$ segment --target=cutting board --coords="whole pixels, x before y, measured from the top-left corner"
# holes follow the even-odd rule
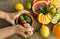
[[[27,0],[0,0],[0,10],[5,11],[5,12],[15,12],[14,6],[16,3],[19,3],[19,2],[25,5]],[[58,38],[57,38],[52,34],[52,32],[50,32],[50,35],[47,38],[42,37],[39,32],[35,33],[33,35],[29,37],[29,39],[58,39]],[[9,27],[11,24],[6,21],[6,20],[0,19],[0,30],[1,28]],[[15,34],[11,36],[6,38],[6,39],[25,39],[20,36],[19,36],[17,34]],[[41,27],[41,24],[38,23],[36,20],[36,18],[33,16],[34,17],[34,20],[35,22],[34,22],[35,24],[34,24],[34,27],[35,27],[38,29]],[[50,31],[51,31],[52,27],[53,27],[53,24],[50,23],[50,24],[48,24]],[[33,0],[28,0],[28,1],[33,2]],[[33,15],[33,13],[31,13]],[[27,38],[28,39],[28,38]],[[60,38],[59,39],[60,39]]]

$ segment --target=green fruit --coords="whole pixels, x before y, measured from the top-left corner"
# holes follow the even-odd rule
[[[57,13],[60,13],[60,7],[58,10],[57,8]]]
[[[25,15],[25,18],[27,22],[31,24],[32,20],[31,19],[28,15]]]
[[[57,14],[53,17],[52,22],[54,24],[56,24],[60,18],[60,14]]]
[[[27,2],[26,4],[26,8],[29,9],[31,9],[31,5],[32,7],[31,2]]]
[[[48,37],[50,33],[49,29],[46,25],[42,25],[41,29],[40,30],[41,35],[44,37]]]
[[[19,20],[24,20],[24,16],[22,14],[19,18]]]

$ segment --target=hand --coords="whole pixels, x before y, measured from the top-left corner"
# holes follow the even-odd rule
[[[15,22],[14,22],[16,18],[20,16],[21,14],[28,13],[26,14],[30,13],[30,12],[26,10],[24,10],[17,12],[13,13],[3,12],[5,11],[0,11],[0,18],[4,19],[10,23],[14,25],[15,25]]]
[[[23,36],[24,37],[28,37],[32,35],[33,33],[33,28],[30,26],[26,26],[28,25],[24,24],[25,27],[24,27],[21,25],[16,26],[15,32],[18,34]],[[30,32],[29,34],[24,33],[27,31],[27,32],[31,31]]]
[[[20,15],[25,14],[23,13],[29,14],[30,12],[26,10],[23,10],[15,13],[13,13],[11,14],[10,12],[9,17],[10,17],[9,22],[14,25],[15,21],[15,19],[19,17]]]

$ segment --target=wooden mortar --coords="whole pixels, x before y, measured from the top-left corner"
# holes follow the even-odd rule
[[[34,24],[34,20],[32,15],[30,14],[23,13],[31,17],[32,21],[31,26],[35,25]],[[20,17],[16,18],[15,23],[18,24],[18,18]],[[21,15],[22,15],[22,14],[21,13]]]

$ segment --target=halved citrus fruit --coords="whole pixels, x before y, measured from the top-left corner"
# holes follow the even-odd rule
[[[39,1],[35,3],[32,7],[32,9],[35,14],[39,14],[37,11],[37,10],[39,7],[40,6],[46,7],[48,4],[46,1]]]
[[[45,1],[49,2],[49,0],[34,0],[33,3],[33,4],[39,1]]]

